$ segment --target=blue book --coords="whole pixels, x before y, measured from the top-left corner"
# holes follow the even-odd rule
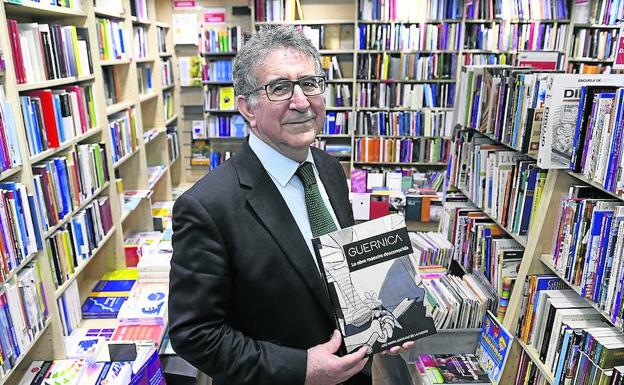
[[[620,88],[618,90],[615,102],[616,103],[615,126],[615,133],[611,145],[611,154],[614,154],[609,158],[604,185],[607,190],[611,191],[615,191],[615,183],[617,180],[617,171],[620,157],[622,134],[622,130],[624,130],[624,89]]]
[[[60,97],[58,94],[54,94],[52,99],[54,104],[54,109],[56,125],[58,131],[59,141],[60,143],[64,143],[66,140],[62,117],[61,112],[61,106]]]
[[[74,242],[76,252],[80,255],[81,259],[84,260],[88,258],[90,249],[87,244],[86,246],[85,244],[82,229],[82,227],[76,217],[73,217],[71,221],[71,225],[73,237],[72,238]],[[85,251],[85,245],[86,247],[89,251]]]
[[[101,280],[96,283],[97,284],[93,287],[92,292],[129,292],[132,288],[136,282],[136,280]]]
[[[60,186],[60,193],[63,203],[64,208],[63,217],[68,214],[73,210],[72,202],[70,192],[70,188],[68,184],[69,178],[68,179],[67,168],[65,162],[63,158],[55,158],[53,160],[54,166],[58,175]]]
[[[33,195],[28,195],[28,202],[33,223],[35,240],[37,250],[42,250],[43,246],[43,241],[42,236],[39,225],[40,219],[39,214],[40,216],[40,212],[35,204],[35,199]]]
[[[587,281],[589,280],[588,273],[592,270],[590,266],[597,262],[600,245],[600,241],[603,221],[609,211],[597,210],[593,210],[589,233],[589,237],[587,240],[587,245],[585,255],[583,272],[580,287],[580,296],[586,298],[590,298],[587,294],[588,286],[591,286],[591,282]],[[591,277],[592,281],[596,277]],[[593,255],[596,258],[592,258]]]
[[[607,211],[603,219],[600,234],[600,246],[595,275],[593,282],[591,282],[593,289],[593,293],[592,300],[597,303],[600,296],[601,283],[603,280],[603,276],[606,260],[606,256],[610,235],[614,212],[612,211]]]
[[[113,319],[117,318],[120,308],[127,299],[127,297],[87,297],[81,308],[83,319]]]
[[[92,217],[92,215],[89,210],[86,210],[85,213],[86,230],[87,236],[87,240],[89,243],[89,249],[93,249],[97,246],[97,242],[95,236],[94,229],[94,225]]]
[[[537,180],[539,174],[539,170],[537,167],[533,167],[528,170],[527,185],[525,191],[525,195],[524,204],[522,208],[522,212],[520,224],[518,231],[519,235],[525,235],[528,233],[530,221],[530,216],[532,212],[533,202]]]
[[[566,361],[566,354],[572,334],[572,329],[567,328],[564,334],[560,353],[559,358],[556,369],[554,374],[555,378],[554,384],[561,384],[561,379],[563,372],[564,365]]]

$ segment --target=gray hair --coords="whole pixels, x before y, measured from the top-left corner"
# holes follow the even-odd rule
[[[233,79],[235,91],[237,95],[241,95],[248,96],[247,101],[253,105],[256,101],[255,94],[249,94],[254,90],[261,86],[257,78],[257,71],[271,51],[281,48],[291,48],[302,53],[313,61],[317,75],[324,75],[323,71],[320,65],[320,58],[319,53],[312,43],[303,33],[292,26],[280,25],[278,26],[265,26],[255,33],[251,37],[239,50],[234,60],[233,69]]]

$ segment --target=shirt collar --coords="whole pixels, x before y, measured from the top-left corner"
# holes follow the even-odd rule
[[[256,155],[267,172],[279,183],[281,187],[286,187],[286,186],[295,173],[300,164],[300,163],[293,160],[283,155],[255,135],[254,133],[250,132],[249,135],[249,144],[252,150]],[[312,153],[309,149],[305,161],[311,162],[316,169]]]

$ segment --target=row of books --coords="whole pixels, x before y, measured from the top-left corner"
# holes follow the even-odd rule
[[[445,267],[450,265],[453,253],[454,245],[449,242],[444,235],[438,232],[410,232],[410,239],[414,252],[414,259],[418,262],[420,275],[424,279],[429,279],[427,274],[436,272],[435,266]],[[424,268],[425,266],[433,268],[430,269]]]
[[[149,55],[147,36],[147,31],[145,27],[139,26],[134,26],[133,30],[135,58],[138,59],[147,58]]]
[[[526,384],[539,385],[549,385],[549,381],[539,368],[537,363],[533,361],[526,351],[522,350],[518,361],[518,371],[514,385],[522,385]]]
[[[77,11],[81,11],[82,9],[80,1],[74,0],[59,0],[50,5],[50,6],[54,7],[65,8],[71,9]],[[36,0],[12,0],[11,3],[25,4],[26,5],[40,4],[40,1]]]
[[[34,261],[20,271],[10,282],[6,282],[0,295],[0,379],[4,377],[9,371],[15,367],[17,359],[25,355],[30,347],[36,334],[42,331],[49,316],[46,300],[45,288],[41,279],[40,267],[37,261]]]
[[[202,25],[200,32],[201,41],[200,44],[200,52],[205,54],[212,53],[235,52],[241,47],[244,42],[243,37],[243,31],[241,26],[221,27],[210,27]]]
[[[616,25],[616,23],[624,17],[624,9],[620,1],[598,0],[588,2],[584,2],[580,1],[576,3],[573,15],[573,21],[576,23],[588,23],[595,24]]]
[[[567,67],[566,72],[570,74],[608,74],[613,73],[612,63],[609,62],[605,63],[600,63],[596,64],[580,62],[569,62]]]
[[[491,384],[490,379],[481,364],[479,358],[475,354],[439,355],[421,354],[414,363],[416,369],[418,373],[420,383],[424,385],[448,384],[471,385],[476,385]]]
[[[442,24],[428,24],[424,23],[416,24],[359,24],[359,50],[400,50],[404,51],[413,50],[459,50],[462,30],[460,23]]]
[[[373,112],[358,112],[357,126],[355,131],[356,135],[406,136],[412,137],[423,136],[434,136],[451,137],[451,125],[452,115],[451,111],[437,111],[429,109],[423,109],[419,111],[403,111],[389,112],[385,111]]]
[[[236,137],[243,138],[247,136],[249,131],[249,128],[244,118],[238,114],[231,115],[233,116],[211,115],[207,116],[205,120],[206,124],[206,136],[202,136],[200,132],[197,138],[202,139],[220,137]]]
[[[148,21],[148,14],[147,9],[146,0],[131,0],[130,3],[130,14],[135,17],[140,21]]]
[[[134,107],[111,116],[109,122],[110,122],[108,127],[112,145],[112,155],[113,163],[134,152],[138,148],[138,144],[136,120]]]
[[[326,107],[350,107],[352,104],[350,85],[344,84],[328,83],[326,85],[326,89],[324,93],[325,103]]]
[[[331,25],[297,25],[296,28],[302,31],[305,36],[310,40],[314,47],[320,50],[353,50],[354,34],[354,29],[352,25],[344,24],[340,25],[336,24]]]
[[[203,74],[203,81],[232,81],[232,60],[209,60],[205,65],[202,72]]]
[[[572,58],[610,59],[615,56],[617,43],[618,30],[614,29],[608,30],[601,30],[585,28],[575,29],[572,49],[570,54]]]
[[[167,28],[162,28],[164,27],[157,26],[156,30],[157,32],[157,41],[158,53],[166,53],[167,51],[167,38],[166,40],[167,32]]]
[[[326,113],[326,117],[323,128],[321,134],[326,135],[347,135],[353,132],[353,126],[354,120],[351,118],[354,116],[352,112],[342,112],[328,111]]]
[[[448,104],[453,102],[448,92],[452,92],[448,84],[441,85],[435,84],[403,84],[390,82],[388,83],[359,83],[357,86],[357,106],[361,108],[408,108],[414,110],[418,110],[424,107],[448,107]]]
[[[368,53],[363,53],[358,55],[357,80],[393,80],[397,81],[406,80],[422,80],[451,79],[454,75],[456,59],[456,54],[450,53],[442,53],[433,55],[416,53],[399,53],[395,54],[383,53],[374,54]],[[434,77],[424,77],[425,74],[430,75],[437,75]]]
[[[364,138],[356,138],[354,143],[355,149],[355,162],[399,162],[403,163],[424,162],[431,162],[440,163],[448,161],[448,153],[450,141],[439,138],[417,138],[411,139],[371,138],[368,137]]]
[[[460,189],[479,207],[513,234],[527,235],[540,202],[546,178],[547,171],[536,167],[535,161],[515,151],[510,150],[493,142],[488,138],[470,131],[457,133],[451,152],[452,159],[449,169],[449,182]]]
[[[359,19],[364,20],[399,21],[421,21],[424,17],[431,20],[452,19],[461,19],[463,3],[458,0],[430,0],[414,3],[408,0],[392,0],[388,1],[378,0],[364,0],[359,2]]]
[[[119,72],[118,67],[114,66],[107,66],[102,68],[104,88],[105,102],[107,106],[112,105],[118,103],[123,92],[117,76]]]
[[[153,89],[152,76],[152,71],[151,64],[147,63],[142,63],[137,66],[137,81],[138,91],[140,95],[145,94],[151,93]]]
[[[321,66],[324,72],[326,77],[330,80],[343,79],[342,73],[337,56],[321,56],[320,59]]]
[[[96,29],[98,40],[98,46],[100,50],[100,60],[119,60],[129,58],[130,48],[126,39],[124,31],[124,22],[103,18],[96,18]]]
[[[490,286],[481,274],[464,274],[460,276],[448,273],[446,268],[438,265],[420,266],[417,272],[424,285],[426,293],[424,303],[432,315],[436,329],[455,329],[476,328],[480,327],[487,311],[496,311],[498,299]]]
[[[316,147],[328,153],[328,154],[338,158],[350,158],[352,150],[352,147],[350,143],[330,143],[325,139],[321,139],[317,138],[311,145]]]
[[[464,49],[490,50],[508,51],[509,50],[553,50],[564,51],[565,49],[569,25],[565,24],[557,25],[550,23],[533,22],[529,24],[518,24],[505,22],[490,24],[470,24],[466,25],[464,45]]]
[[[35,183],[35,193],[41,205],[39,213],[44,231],[54,226],[73,210],[92,197],[95,192],[105,184],[108,179],[108,170],[106,164],[106,151],[103,143],[99,144],[89,144],[79,145],[63,156],[53,158],[45,162],[39,163],[33,166],[33,171]]]
[[[165,58],[161,58],[161,82],[163,87],[169,86],[174,84],[173,75],[173,65],[170,57]]]
[[[19,23],[15,20],[9,18],[7,21],[16,76],[18,84],[39,82],[49,80],[77,76],[85,76],[93,73],[93,65],[90,53],[88,33],[87,29],[73,26],[63,26],[56,24]]]
[[[501,18],[507,20],[564,20],[569,19],[570,13],[567,2],[560,0],[547,0],[543,1],[533,0],[515,0],[511,1],[497,0],[493,1],[483,0],[476,0],[471,3],[467,4],[464,10],[464,18],[469,20],[472,19],[488,19]]]
[[[218,87],[206,87],[204,94],[204,110],[235,110],[234,86],[220,86]]]
[[[462,61],[462,65],[468,66],[469,65],[494,65],[498,64],[503,65],[512,63],[515,56],[513,53],[501,52],[495,53],[489,52],[491,53],[463,53]]]
[[[462,199],[455,198],[451,200],[447,199],[440,227],[440,231],[445,234],[451,243],[456,245],[452,258],[467,272],[479,272],[492,287],[499,299],[499,309],[492,311],[502,319],[505,314],[512,286],[515,281],[524,250],[518,242],[508,236],[503,229],[472,203]]]
[[[2,172],[18,166],[22,164],[22,157],[17,136],[17,131],[15,118],[12,107],[12,103],[6,99],[3,85],[0,85],[0,172]]]
[[[419,171],[418,168],[408,167],[355,167],[351,169],[350,180],[350,191],[354,193],[361,193],[379,191],[386,191],[401,192],[408,194],[420,191],[424,194],[425,190],[433,191],[435,197],[435,191],[439,190],[444,178],[444,173],[435,170]]]
[[[209,166],[211,171],[231,157],[234,153],[231,151],[219,151],[213,150],[207,141],[196,140],[191,142],[191,158],[190,162],[191,166]]]
[[[58,147],[75,137],[88,131],[97,126],[95,107],[91,85],[79,86],[73,85],[58,89],[48,89],[29,91],[20,97],[21,107],[31,155],[35,155],[49,149]]]
[[[173,118],[174,116],[174,95],[172,91],[166,91],[164,92],[163,93],[163,108],[164,120],[166,121]]]
[[[113,224],[109,198],[105,196],[95,199],[72,217],[65,225],[54,232],[51,236],[46,239],[46,245],[47,255],[52,273],[54,285],[58,288],[74,275],[75,271],[93,256],[93,251],[100,246],[102,241],[112,229]]]
[[[167,127],[167,150],[169,162],[170,164],[177,160],[180,154],[180,141],[178,132],[176,126]]]

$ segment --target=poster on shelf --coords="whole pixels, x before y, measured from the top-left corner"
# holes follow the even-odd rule
[[[483,322],[477,355],[482,366],[488,375],[492,384],[497,385],[499,382],[506,364],[511,348],[513,337],[496,318],[492,313],[488,311]]]
[[[624,69],[624,24],[621,24],[617,40],[616,51],[612,68],[616,70]]]
[[[174,45],[198,45],[198,19],[196,13],[175,13],[172,15],[173,23],[173,41]]]
[[[216,8],[212,7],[210,8],[203,8],[203,19],[205,23],[218,24],[224,24],[226,21],[226,8]]]

